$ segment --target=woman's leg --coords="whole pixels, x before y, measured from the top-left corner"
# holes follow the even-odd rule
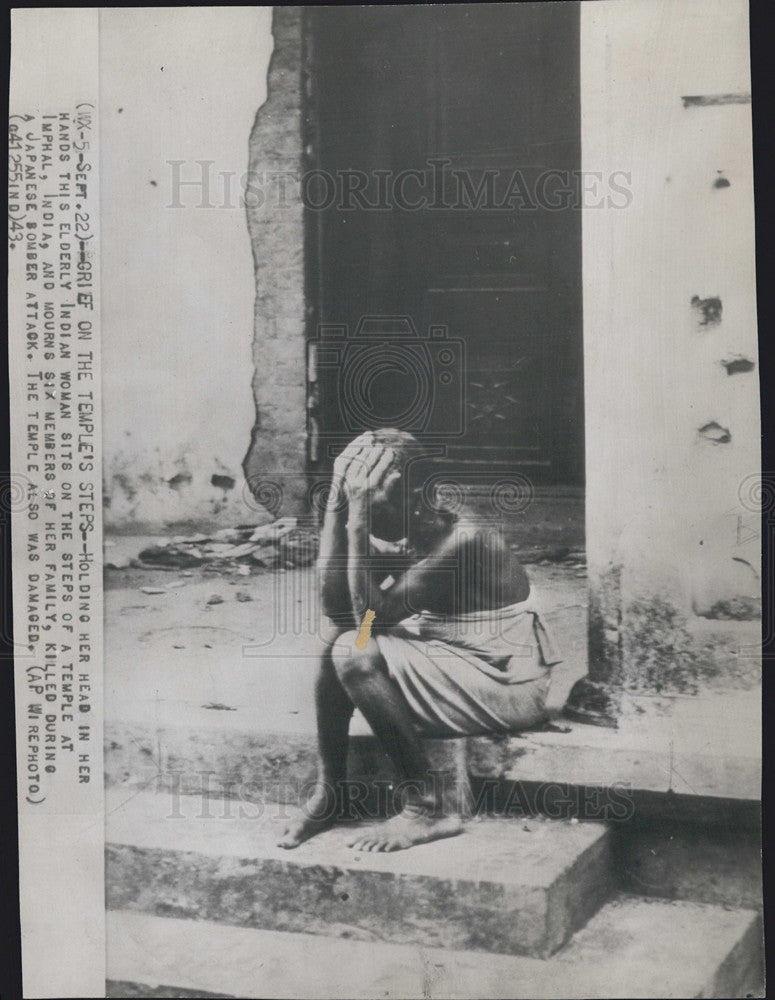
[[[354,706],[339,680],[332,659],[330,643],[323,651],[315,686],[319,761],[316,787],[303,809],[303,815],[289,823],[279,843],[280,847],[293,848],[332,824],[339,815],[343,804],[344,785],[347,775],[348,733]]]
[[[350,845],[363,850],[396,850],[461,832],[462,826],[458,816],[443,816],[441,795],[430,773],[428,761],[408,706],[398,686],[389,676],[385,662],[374,639],[370,639],[365,649],[359,650],[355,645],[356,633],[347,633],[335,641],[332,651],[332,661],[338,678],[352,703],[358,707],[395,765],[405,789],[403,808],[399,815],[351,838]]]

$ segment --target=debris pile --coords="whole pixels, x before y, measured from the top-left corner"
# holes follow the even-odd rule
[[[276,569],[290,569],[311,565],[317,557],[318,539],[316,531],[310,527],[300,526],[296,517],[285,517],[263,526],[245,525],[219,530],[212,535],[178,536],[143,549],[133,563],[136,567],[160,569],[186,569],[200,567],[218,572],[236,565],[242,575],[253,567]]]
[[[515,544],[511,547],[521,562],[526,565],[533,564],[543,566],[555,565],[559,564],[573,572],[575,576],[586,577],[586,553],[584,549],[561,545],[528,546]]]

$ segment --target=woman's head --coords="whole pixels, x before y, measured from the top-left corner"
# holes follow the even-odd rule
[[[391,450],[392,458],[382,477],[382,485],[372,495],[370,508],[371,530],[377,536],[387,540],[395,540],[408,537],[412,548],[418,552],[429,551],[448,533],[456,518],[455,513],[444,509],[436,504],[429,506],[425,498],[422,477],[429,475],[428,452],[411,433],[394,428],[381,428],[361,434],[351,445]]]
[[[426,456],[426,451],[417,439],[409,433],[396,428],[380,428],[362,433],[354,442],[380,449],[389,449],[392,453],[392,459],[382,478],[382,483],[372,495],[371,511],[372,527],[374,533],[386,538],[404,536],[408,530],[407,511],[408,483],[408,471],[410,464]]]

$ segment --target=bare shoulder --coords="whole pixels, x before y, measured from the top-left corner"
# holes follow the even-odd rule
[[[470,516],[459,520],[445,543],[447,547],[444,554],[449,558],[464,558],[473,565],[489,567],[490,573],[481,577],[482,599],[484,607],[499,607],[526,600],[530,592],[530,583],[528,575],[517,555],[508,543],[500,526]]]
[[[444,543],[448,547],[453,550],[475,547],[473,548],[486,549],[492,553],[510,551],[505,542],[502,530],[499,525],[487,522],[477,518],[473,514],[458,519]]]

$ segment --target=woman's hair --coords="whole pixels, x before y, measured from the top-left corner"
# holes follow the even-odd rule
[[[394,428],[380,428],[373,431],[375,443],[392,449],[396,455],[396,465],[402,472],[409,462],[425,457],[427,453],[423,445],[410,433]]]

